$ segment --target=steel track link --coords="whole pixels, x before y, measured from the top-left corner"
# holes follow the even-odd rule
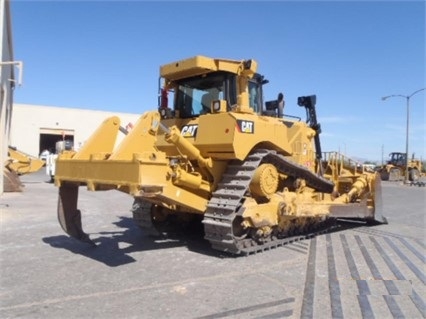
[[[151,211],[152,205],[150,202],[145,201],[141,199],[135,199],[131,210],[133,215],[133,219],[138,226],[146,233],[151,236],[159,236],[160,232],[156,228],[152,221]]]
[[[235,254],[240,254],[244,248],[241,241],[235,240],[232,229],[232,224],[236,216],[236,213],[241,204],[243,198],[247,191],[254,173],[264,156],[269,153],[266,151],[259,151],[249,155],[247,159],[243,162],[237,160],[231,161],[223,175],[222,179],[207,205],[207,209],[203,221],[204,225],[205,237],[211,244],[212,248],[218,250]]]
[[[233,233],[233,223],[238,214],[238,210],[242,204],[254,173],[256,169],[262,162],[271,163],[282,173],[299,178],[306,179],[307,185],[323,192],[331,192],[334,185],[329,181],[313,173],[306,168],[291,161],[273,151],[263,150],[258,150],[243,161],[234,160],[230,163],[222,179],[207,206],[203,221],[204,225],[205,237],[211,244],[213,249],[237,255],[247,255],[278,247],[296,241],[302,240],[326,232],[330,229],[332,222],[327,220],[321,224],[315,225],[315,228],[307,232],[282,238],[272,237],[265,239],[262,243],[251,238],[236,238]]]

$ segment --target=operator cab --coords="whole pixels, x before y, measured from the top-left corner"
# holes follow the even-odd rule
[[[159,105],[160,112],[163,111],[162,117],[194,118],[204,114],[211,113],[212,106],[212,102],[220,100],[224,101],[226,105],[226,112],[231,111],[233,106],[237,105],[237,91],[238,93],[237,77],[234,73],[224,72],[214,72],[200,75],[175,81],[174,88],[167,91],[167,93],[171,93],[173,102],[173,109],[168,116],[164,113],[167,109],[168,99],[166,92],[161,90]],[[263,93],[262,86],[268,82],[264,77],[256,73],[248,82],[247,88],[248,92],[249,107],[256,113],[260,115],[265,115],[263,109]]]
[[[392,164],[398,166],[402,166],[406,164],[406,154],[404,153],[396,152],[392,152],[394,153],[390,153],[389,156],[388,164]]]

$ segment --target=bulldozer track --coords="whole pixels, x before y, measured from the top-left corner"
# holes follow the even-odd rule
[[[297,241],[307,239],[326,232],[333,228],[333,220],[326,220],[317,224],[309,230],[288,236],[271,236],[260,241],[250,238],[239,238],[234,235],[233,224],[239,215],[238,211],[242,204],[249,188],[250,183],[257,167],[262,163],[271,163],[282,173],[297,178],[303,178],[309,186],[323,192],[331,192],[334,185],[329,180],[317,175],[303,166],[297,164],[274,151],[264,150],[258,150],[249,156],[245,161],[233,160],[228,166],[217,189],[208,203],[205,215],[203,220],[205,236],[204,238],[209,241],[213,249],[237,255],[247,255],[279,247]],[[142,199],[136,199],[132,207],[133,219],[148,235],[157,236],[162,233],[152,219],[151,210],[152,204]]]
[[[302,165],[300,165],[288,159],[281,155],[271,151],[262,161],[264,163],[269,163],[274,165],[278,170],[278,171],[287,175],[293,176],[297,178],[301,178],[305,180],[307,185],[308,186],[313,188],[320,192],[329,193],[333,192],[334,185],[332,182],[314,173]]]
[[[233,224],[238,215],[238,211],[242,204],[256,168],[262,163],[271,163],[282,173],[298,178],[302,178],[306,180],[307,185],[323,192],[331,192],[333,188],[333,183],[313,173],[303,166],[299,165],[272,151],[264,150],[257,150],[256,152],[248,156],[245,161],[241,161],[235,160],[230,163],[219,184],[217,190],[213,192],[212,197],[207,205],[207,209],[203,221],[204,225],[205,237],[211,244],[213,249],[238,255],[247,255],[278,247],[292,242],[314,237],[315,235],[326,232],[331,228],[332,221],[328,220],[321,223],[316,224],[314,229],[294,235],[281,238],[277,236],[272,236],[260,242],[250,238],[238,238],[234,235],[233,228]]]

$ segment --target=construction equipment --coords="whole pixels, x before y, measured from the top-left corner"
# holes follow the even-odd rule
[[[8,157],[4,165],[3,170],[4,174],[4,192],[18,192],[22,191],[22,184],[18,176],[22,175],[32,173],[37,171],[42,168],[45,162],[42,160],[25,153],[12,146],[8,146]]]
[[[133,218],[143,230],[152,234],[164,234],[180,227],[202,222],[205,237],[214,249],[237,255],[257,252],[282,245],[297,238],[309,237],[328,228],[337,218],[359,219],[373,223],[383,223],[387,221],[381,214],[381,198],[380,179],[376,174],[346,167],[342,156],[336,153],[323,160],[319,135],[322,130],[317,120],[315,95],[298,97],[298,105],[305,108],[307,113],[306,123],[297,117],[281,116],[284,105],[283,95],[279,94],[277,100],[264,102],[262,88],[268,81],[257,72],[257,63],[253,60],[231,60],[197,56],[160,66],[159,109],[143,113],[129,133],[122,128],[118,117],[107,118],[98,128],[78,152],[62,152],[56,162],[55,186],[59,187],[58,218],[64,231],[76,239],[93,243],[81,227],[81,211],[77,208],[78,188],[83,185],[92,191],[118,190],[134,197]],[[114,145],[119,130],[127,134],[120,144]],[[173,108],[168,107],[169,95],[173,97]]]
[[[399,181],[405,178],[406,172],[408,172],[408,180],[411,182],[415,182],[419,180],[422,175],[422,164],[421,160],[415,158],[413,153],[412,158],[407,161],[406,153],[396,152],[392,152],[389,154],[389,158],[387,162],[379,168],[378,172],[380,173],[382,180],[391,181]]]

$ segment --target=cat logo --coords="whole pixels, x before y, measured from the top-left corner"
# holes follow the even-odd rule
[[[184,137],[195,137],[197,132],[198,125],[186,125],[182,127],[181,134]]]
[[[252,121],[237,120],[237,128],[240,133],[244,133],[253,134],[254,132],[254,122]]]

